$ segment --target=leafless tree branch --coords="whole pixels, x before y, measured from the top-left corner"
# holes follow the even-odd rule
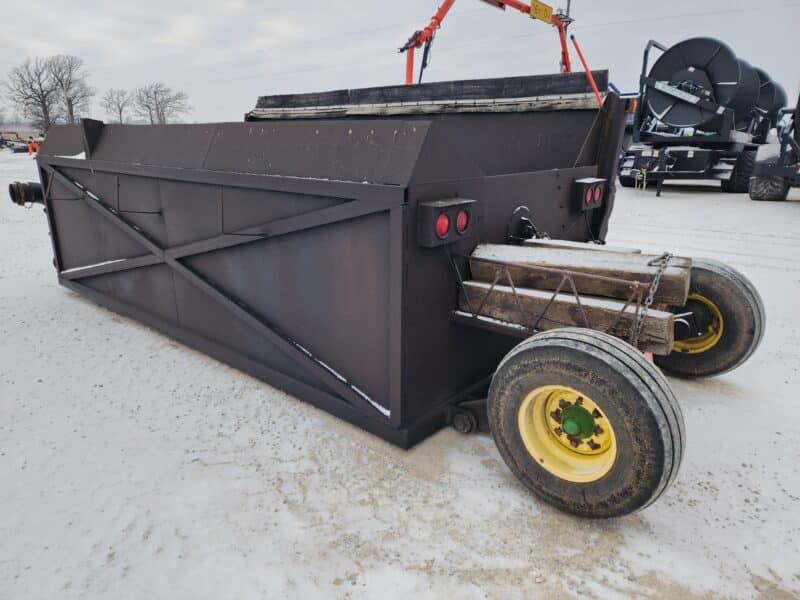
[[[112,88],[107,91],[100,100],[100,104],[107,114],[111,115],[120,123],[124,123],[126,119],[126,113],[133,108],[136,97],[136,93],[122,89],[116,89]]]
[[[75,123],[81,112],[88,111],[91,98],[96,94],[95,90],[88,85],[88,72],[85,70],[83,60],[75,56],[69,55],[57,55],[47,59],[48,67],[51,76],[59,91],[60,99],[64,106],[67,123]]]
[[[53,77],[49,64],[49,59],[44,58],[26,59],[9,73],[3,88],[10,101],[14,104],[24,117],[32,121],[33,125],[43,130],[47,129],[60,118],[59,87]]]
[[[163,124],[176,121],[182,115],[189,113],[191,109],[188,103],[188,95],[181,91],[175,91],[161,82],[146,85],[136,90],[134,104],[135,113],[142,118],[147,120],[152,124]]]

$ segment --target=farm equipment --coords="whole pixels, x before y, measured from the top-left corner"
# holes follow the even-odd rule
[[[654,182],[660,194],[664,180],[720,180],[723,191],[739,193],[747,192],[757,150],[766,142],[771,130],[777,126],[780,112],[786,102],[786,93],[767,73],[736,57],[732,50],[721,41],[710,38],[691,38],[669,48],[650,40],[645,50],[641,75],[638,107],[634,119],[632,144],[627,150],[621,164],[619,178],[622,185],[628,187]],[[655,48],[663,52],[648,72],[651,51]]]
[[[786,200],[790,187],[800,187],[800,130],[797,125],[800,121],[800,96],[795,108],[782,110],[781,115],[792,115],[789,119],[780,126],[777,137],[777,142],[765,144],[759,148],[749,190],[751,199],[761,201],[779,201]]]
[[[480,0],[503,11],[508,8],[536,20],[542,21],[555,27],[558,33],[561,51],[561,73],[571,73],[571,61],[567,41],[567,32],[569,27],[574,21],[570,15],[570,1],[566,11],[555,10],[549,5],[537,0],[532,0],[525,2],[518,0]],[[400,53],[406,53],[406,85],[414,85],[415,54],[418,49],[423,49],[423,55],[417,83],[421,83],[424,72],[428,65],[433,42],[437,33],[446,17],[455,4],[455,0],[445,0],[431,19],[428,26],[415,32],[400,49]]]
[[[0,132],[0,148],[6,147],[14,153],[23,153],[28,152],[29,142],[22,137],[16,132]]]
[[[32,156],[37,153],[43,140],[41,136],[35,137],[31,135],[26,138],[22,136],[17,132],[0,132],[0,148],[6,147],[14,153],[27,153]]]
[[[713,375],[737,367],[757,348],[765,322],[759,295],[742,275],[719,263],[603,246],[614,201],[614,185],[625,118],[624,102],[608,90],[607,72],[591,74],[606,98],[601,109],[584,74],[563,74],[262,97],[241,123],[152,126],[115,125],[84,119],[80,125],[52,127],[38,157],[40,183],[11,185],[13,202],[45,204],[59,283],[95,302],[139,321],[406,449],[448,424],[464,432],[489,429],[510,470],[535,494],[565,511],[595,519],[627,514],[655,502],[676,476],[685,444],[681,410],[665,377],[642,353],[653,352],[661,368],[686,377]]]

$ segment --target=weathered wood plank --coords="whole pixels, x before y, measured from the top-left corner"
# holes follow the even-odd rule
[[[583,250],[587,251],[610,252],[629,254],[642,254],[642,250],[638,249],[611,245],[605,245],[583,242],[578,242],[566,240],[542,239],[531,239],[526,241],[522,244],[526,246],[553,248]]]
[[[367,104],[382,104],[455,100],[480,100],[518,98],[588,93],[592,92],[584,72],[573,73],[434,82],[410,86],[400,85],[365,88],[316,93],[263,96],[258,99],[256,109],[290,108],[301,108]],[[594,80],[602,93],[608,89],[608,71],[593,71]]]
[[[480,315],[513,324],[543,330],[574,326],[587,327],[574,295],[558,294],[537,325],[537,320],[553,296],[552,292],[522,288],[516,290],[522,309],[520,313],[512,287],[496,285],[480,310]],[[622,312],[625,303],[605,298],[581,297],[581,305],[589,321],[590,328],[610,333],[627,341],[636,318],[635,306],[629,306]],[[651,309],[648,313],[640,338],[639,347],[643,350],[665,355],[672,351],[674,340],[674,314]],[[469,302],[462,296],[460,300],[460,310],[467,312],[477,310],[491,286],[484,282],[470,281],[464,283]]]
[[[590,110],[596,108],[596,100],[593,94],[580,93],[571,95],[543,96],[530,99],[457,102],[438,101],[432,102],[363,105],[327,106],[307,108],[256,108],[246,114],[246,120],[269,120],[335,118],[361,116],[390,116],[480,113],[516,113],[561,110]]]
[[[654,255],[588,251],[580,249],[481,244],[472,254],[473,258],[497,261],[507,264],[515,285],[539,290],[555,290],[562,280],[561,274],[557,272],[534,271],[514,266],[525,265],[597,275],[632,282],[639,282],[649,286],[658,269],[647,264],[659,256]],[[688,296],[691,272],[691,258],[674,257],[665,272],[655,298],[657,302],[673,306],[683,306]],[[626,283],[575,276],[574,280],[579,293],[628,300],[632,288]],[[472,279],[485,282],[494,282],[496,273],[504,268],[497,265],[470,260]]]

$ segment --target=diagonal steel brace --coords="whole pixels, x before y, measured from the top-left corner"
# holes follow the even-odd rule
[[[248,233],[222,235],[203,241],[172,248],[163,248],[140,227],[125,218],[118,210],[103,202],[101,198],[79,183],[74,181],[51,165],[43,163],[40,167],[86,202],[88,206],[149,251],[149,255],[112,263],[62,272],[66,278],[74,280],[95,275],[159,264],[166,264],[174,271],[245,323],[260,333],[285,354],[328,388],[355,406],[376,417],[384,418],[389,416],[388,411],[373,401],[352,383],[324,363],[295,340],[254,313],[246,304],[180,261],[179,259],[214,250],[248,243],[309,227],[298,227],[294,229],[274,223],[247,229]],[[381,203],[367,203],[355,201],[318,211],[318,219],[309,219],[306,215],[304,221],[310,227],[389,209]]]

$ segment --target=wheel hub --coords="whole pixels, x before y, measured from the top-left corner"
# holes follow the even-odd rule
[[[592,435],[594,428],[594,420],[590,413],[580,406],[572,405],[562,410],[560,421],[563,431],[569,436],[581,439],[584,439]]]
[[[523,401],[519,414],[519,426],[522,439],[529,452],[542,466],[553,474],[563,479],[576,482],[590,482],[599,479],[611,469],[616,458],[617,447],[613,429],[598,405],[588,396],[566,386],[544,386],[529,393]]]
[[[675,351],[687,354],[698,354],[709,351],[718,344],[724,331],[724,321],[719,307],[712,301],[704,296],[697,294],[691,294],[688,299],[686,306],[681,311],[691,312],[696,326],[696,335],[688,338],[675,341],[674,346]]]

